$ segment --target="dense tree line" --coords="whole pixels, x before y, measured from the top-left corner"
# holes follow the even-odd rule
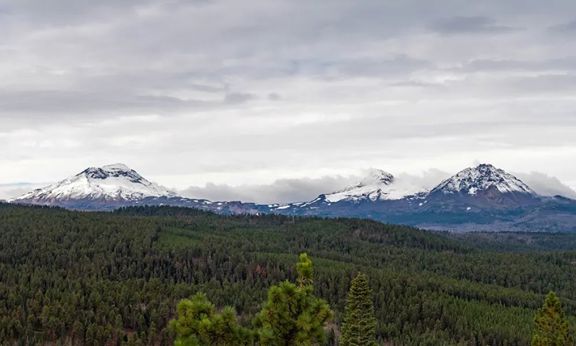
[[[94,345],[119,344],[149,345],[173,343],[174,337],[167,324],[175,316],[178,301],[203,291],[215,307],[231,306],[236,310],[238,326],[247,326],[263,307],[269,287],[286,280],[295,281],[297,277],[293,264],[300,252],[308,252],[315,260],[315,295],[327,301],[335,312],[334,324],[339,328],[342,323],[347,295],[353,278],[360,271],[367,275],[373,296],[376,340],[416,345],[431,344],[525,345],[531,342],[533,317],[547,292],[556,291],[568,316],[576,315],[576,253],[568,252],[492,249],[485,243],[478,249],[470,241],[404,227],[350,219],[289,218],[278,216],[220,216],[188,209],[157,207],[130,208],[113,213],[85,213],[46,208],[20,207],[0,204],[0,340],[4,343],[39,344],[53,342]]]

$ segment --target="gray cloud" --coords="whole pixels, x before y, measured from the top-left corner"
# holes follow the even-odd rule
[[[565,71],[576,72],[576,56],[569,57],[548,59],[533,61],[511,60],[504,59],[500,60],[480,59],[471,61],[463,65],[459,70],[470,72],[498,72],[531,71],[536,72],[559,71]]]
[[[316,60],[295,62],[297,73],[301,75],[313,75],[330,78],[373,77],[391,78],[401,76],[420,70],[432,67],[430,62],[424,60],[416,59],[401,55],[389,58],[353,59],[348,60],[344,59],[333,61],[320,61]]]
[[[191,100],[184,100],[173,97],[146,95],[126,95],[110,94],[105,92],[95,93],[89,93],[74,91],[29,90],[24,92],[5,92],[0,95],[0,107],[4,113],[51,114],[56,113],[60,115],[71,112],[76,113],[89,110],[92,113],[99,113],[103,111],[123,111],[127,109],[139,110],[170,110],[174,108],[178,108],[190,103],[199,104],[199,101]]]
[[[430,26],[435,31],[442,34],[458,34],[481,33],[500,33],[512,31],[517,29],[512,27],[496,24],[494,20],[490,18],[481,16],[458,16],[441,20]]]
[[[576,32],[576,19],[575,19],[568,22],[557,25],[551,26],[550,29],[553,32],[565,33],[567,34],[571,33]]]

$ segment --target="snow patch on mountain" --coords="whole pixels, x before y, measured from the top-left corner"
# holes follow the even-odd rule
[[[176,197],[175,193],[157,184],[150,182],[144,178],[135,171],[123,164],[114,164],[101,167],[91,167],[76,175],[55,184],[50,185],[46,187],[37,189],[14,200],[15,202],[22,201],[38,201],[71,200],[91,199],[98,200],[109,200],[113,201],[120,200],[137,200],[149,197]]]

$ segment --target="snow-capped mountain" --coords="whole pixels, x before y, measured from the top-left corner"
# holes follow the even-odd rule
[[[265,212],[269,210],[268,206],[262,206],[251,203],[233,202],[213,202],[202,199],[193,199],[182,197],[170,190],[146,179],[132,169],[123,164],[114,164],[101,167],[90,167],[79,173],[55,184],[37,189],[10,201],[17,204],[26,204],[61,207],[78,210],[101,211],[113,210],[122,207],[148,205],[165,205],[194,208],[224,214],[253,214]]]
[[[185,198],[144,178],[135,171],[122,164],[93,167],[60,182],[31,192],[11,201],[15,203],[65,207],[69,209],[105,211],[129,206],[164,205],[193,208],[223,214],[279,214],[299,216],[343,217],[366,218],[390,223],[405,224],[434,229],[465,230],[499,230],[576,231],[576,201],[568,198],[540,196],[521,180],[508,173],[489,164],[483,164],[463,170],[441,182],[431,190],[422,190],[382,170],[371,170],[368,175],[357,184],[332,193],[322,194],[312,201],[285,205],[270,204],[265,205],[235,201],[214,202],[202,199]]]
[[[326,201],[332,203],[343,201],[357,201],[368,200],[372,201],[383,200],[394,200],[403,198],[410,194],[406,189],[398,185],[394,176],[391,174],[382,170],[376,169],[371,169],[365,178],[355,186],[348,187],[340,191],[324,195]]]
[[[514,176],[489,164],[481,164],[475,167],[467,168],[440,183],[430,190],[415,191],[412,186],[405,186],[390,174],[379,170],[374,171],[359,184],[334,193],[323,194],[308,203],[296,203],[273,208],[273,212],[281,214],[311,216],[368,218],[391,223],[408,224],[427,228],[444,229],[491,230],[515,230],[576,229],[576,202],[565,198],[540,196],[526,184]]]
[[[270,206],[271,212],[292,213],[300,213],[303,209],[314,210],[320,210],[327,205],[333,209],[337,206],[339,206],[351,204],[362,204],[387,201],[394,201],[401,200],[410,196],[415,197],[418,193],[418,189],[410,183],[400,181],[391,174],[383,170],[377,169],[370,169],[358,184],[330,193],[320,195],[312,201]]]
[[[431,194],[440,193],[445,194],[461,194],[476,195],[480,193],[492,190],[502,193],[516,193],[533,195],[537,195],[532,189],[519,179],[508,173],[489,164],[481,164],[477,166],[465,169],[441,183],[431,191]]]
[[[37,189],[20,197],[15,199],[14,202],[24,202],[38,204],[49,204],[56,201],[90,200],[109,201],[135,201],[150,197],[176,197],[175,193],[157,184],[150,182],[135,171],[123,164],[114,164],[101,167],[91,167],[75,175],[57,183],[43,188]]]
[[[481,164],[477,166],[465,169],[442,182],[427,194],[426,200],[434,205],[437,210],[441,209],[453,211],[460,209],[471,211],[497,209],[512,209],[523,208],[540,203],[543,197],[539,195],[525,183],[516,177],[489,164]]]

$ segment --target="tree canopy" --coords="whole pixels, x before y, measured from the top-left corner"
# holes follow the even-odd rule
[[[304,252],[313,258],[313,295],[329,304],[335,315],[329,326],[337,337],[342,327],[347,297],[353,276],[360,271],[368,276],[372,291],[377,341],[406,345],[436,344],[527,345],[531,340],[534,316],[548,291],[555,290],[569,321],[576,313],[576,252],[553,250],[575,248],[576,234],[502,234],[496,237],[472,234],[462,237],[363,220],[345,219],[293,218],[278,216],[219,216],[191,209],[160,207],[136,207],[109,213],[81,213],[52,208],[24,207],[0,203],[0,343],[97,345],[112,344],[153,345],[174,343],[174,335],[168,325],[177,315],[177,303],[202,291],[215,306],[217,314],[223,314],[225,305],[235,308],[238,326],[254,330],[253,319],[267,302],[270,289],[287,281],[297,288],[305,285],[298,282],[297,255]]]

